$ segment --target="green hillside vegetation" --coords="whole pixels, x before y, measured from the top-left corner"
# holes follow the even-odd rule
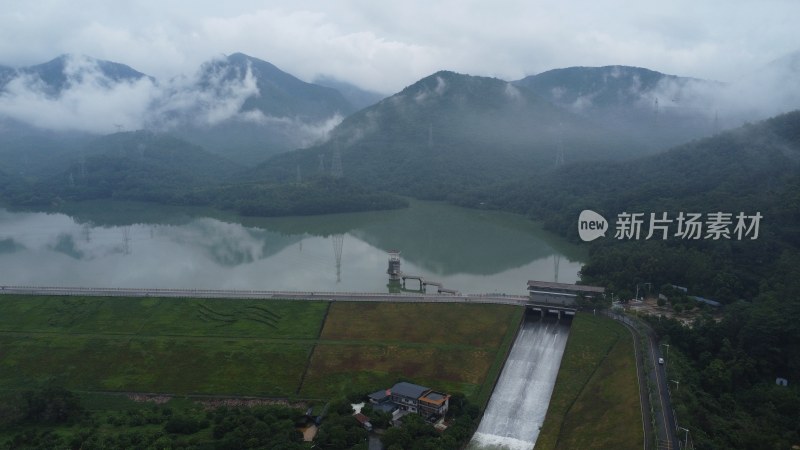
[[[30,181],[39,180],[60,174],[89,142],[96,138],[85,133],[75,132],[53,132],[36,129],[13,120],[0,118],[0,169],[16,175]]]
[[[227,184],[193,193],[185,204],[210,205],[220,209],[231,209],[244,216],[259,216],[264,217],[326,214],[394,209],[408,207],[408,201],[395,195],[371,191],[347,179],[318,176],[306,182],[278,184],[256,183]]]
[[[251,216],[306,215],[389,209],[406,207],[408,202],[393,195],[368,190],[345,179],[334,179],[325,175],[315,174],[304,181],[279,184],[264,181],[241,183],[234,180],[242,167],[176,137],[143,132],[118,133],[96,140],[85,146],[78,156],[73,155],[67,169],[48,176],[44,173],[37,178],[22,179],[12,173],[0,171],[0,197],[15,206],[56,206],[66,201],[106,199],[139,200],[174,205],[209,206]]]
[[[606,66],[602,67],[573,67],[551,70],[516,81],[516,85],[525,87],[556,105],[597,122],[602,125],[635,138],[648,153],[684,143],[692,139],[710,135],[721,126],[716,96],[721,95],[724,84],[705,80],[668,75],[643,68],[624,66]]]
[[[164,404],[152,402],[137,402],[123,396],[96,396],[77,394],[61,389],[48,388],[15,394],[0,393],[0,447],[12,449],[70,449],[99,450],[113,448],[219,448],[229,449],[274,448],[297,450],[309,448],[297,428],[307,422],[302,409],[279,405],[259,405],[248,408],[211,407],[181,400],[172,400]]]
[[[681,146],[664,153],[632,161],[569,165],[547,176],[464,196],[456,202],[466,206],[478,206],[515,211],[543,221],[545,227],[577,242],[577,218],[582,209],[593,209],[608,219],[610,229],[606,238],[593,242],[590,247],[590,261],[582,269],[583,280],[615,287],[628,287],[647,280],[656,286],[670,283],[688,287],[694,294],[729,302],[741,299],[752,299],[765,288],[764,283],[782,283],[792,261],[796,260],[800,234],[800,171],[800,112],[795,112]],[[673,219],[681,212],[711,213],[716,211],[752,214],[759,212],[763,215],[758,240],[683,240],[673,237],[667,240],[644,240],[647,228],[638,242],[613,239],[616,215],[623,212],[666,213]]]
[[[788,448],[800,441],[800,423],[796,420],[800,411],[800,390],[796,377],[800,370],[800,309],[797,298],[800,286],[796,264],[780,287],[770,286],[750,301],[740,301],[726,307],[721,322],[706,315],[694,321],[691,328],[672,320],[651,320],[651,324],[671,346],[667,363],[668,378],[680,381],[679,387],[672,389],[673,404],[680,424],[691,430],[691,439],[696,449],[759,448]],[[789,379],[789,387],[776,386],[775,382],[778,377]]]
[[[521,308],[495,305],[388,303],[345,303],[337,302],[332,304],[300,392],[306,397],[327,397],[354,392],[371,392],[392,385],[398,379],[411,379],[418,383],[450,392],[460,392],[482,407],[486,403],[518,329],[522,312]]]
[[[636,148],[628,139],[556,107],[525,89],[497,79],[462,75],[451,72],[439,72],[423,79],[375,105],[349,116],[332,132],[329,141],[321,145],[276,156],[252,171],[250,177],[257,179],[291,180],[298,165],[303,173],[314,172],[320,157],[330,162],[335,149],[340,149],[345,175],[368,187],[428,199],[447,199],[451,194],[512,179],[522,179],[550,170],[555,164],[559,147],[572,160],[592,160],[628,157],[636,153]]]
[[[367,434],[353,417],[350,402],[361,400],[366,394],[406,379],[452,393],[449,430],[440,434],[422,420],[406,419],[405,426],[384,434],[386,444],[419,442],[420,448],[458,449],[470,438],[479,418],[479,406],[487,401],[522,318],[522,308],[499,305],[281,301],[270,300],[4,296],[0,297],[0,445],[10,448],[308,448],[296,430],[307,423],[302,409],[265,404],[277,398],[291,399],[295,408],[310,406],[317,412],[328,411],[314,443],[321,448],[363,448]],[[368,408],[363,411],[378,425],[387,427],[389,418]],[[224,399],[249,407],[218,407]]]
[[[294,394],[305,367],[327,307],[326,303],[261,302],[251,301],[50,297],[3,297],[0,307],[3,311],[0,336],[3,360],[0,370],[1,384],[7,389],[21,390],[55,385],[82,391],[120,391],[163,392],[181,395],[196,393],[234,394],[289,397]]]
[[[606,286],[623,299],[632,297],[635,284],[649,282],[656,288],[669,283],[688,287],[691,293],[726,303],[718,322],[705,313],[689,328],[668,320],[653,323],[660,335],[674,344],[684,359],[682,365],[668,369],[670,379],[681,379],[680,394],[674,399],[679,422],[691,430],[696,449],[745,448],[786,448],[800,441],[796,418],[800,407],[798,391],[800,324],[800,257],[797,225],[800,221],[800,112],[793,112],[679,147],[662,154],[626,162],[571,165],[540,179],[462,197],[461,204],[512,210],[543,220],[546,227],[576,241],[577,219],[581,209],[594,209],[609,219],[610,229],[606,237],[589,244],[589,260],[580,273],[584,282]],[[667,241],[657,240],[637,240],[620,240],[613,238],[616,214],[623,212],[668,212],[673,219],[680,212],[720,212],[762,214],[758,240],[685,240],[672,236]],[[774,386],[777,377],[790,379],[788,389]]]
[[[638,449],[642,447],[643,435],[641,411],[632,338],[630,332],[621,325],[605,317],[578,313],[573,322],[546,417],[535,446],[537,450],[587,448]]]
[[[60,387],[80,392],[153,392],[179,396],[203,394],[325,399],[375,391],[405,378],[450,392],[463,392],[471,401],[485,402],[516,332],[522,312],[519,308],[483,305],[382,304],[247,300],[75,297],[42,297],[5,295],[0,300],[0,385],[11,391]],[[414,328],[406,327],[395,318],[417,316],[431,320],[417,320]],[[443,321],[449,324],[450,334],[441,335]],[[432,344],[424,339],[428,335],[441,336]]]
[[[219,89],[220,82],[241,81],[249,70],[255,79],[259,95],[248,97],[242,106],[241,111],[261,111],[265,116],[284,117],[303,117],[317,119],[327,118],[337,113],[344,115],[354,112],[355,108],[335,89],[311,83],[307,83],[281,70],[269,62],[240,53],[235,53],[221,59],[208,62],[200,69],[199,86],[204,89]]]

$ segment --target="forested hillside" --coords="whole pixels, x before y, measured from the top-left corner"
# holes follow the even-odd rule
[[[696,292],[730,301],[756,294],[761,279],[770,276],[771,271],[766,265],[777,259],[783,251],[795,249],[800,243],[800,142],[800,112],[794,112],[681,146],[664,153],[627,162],[579,163],[568,165],[545,176],[530,179],[523,183],[510,183],[488,191],[474,190],[470,195],[450,197],[457,204],[515,211],[543,221],[548,228],[577,242],[577,217],[584,208],[597,211],[612,223],[619,213],[668,213],[668,217],[676,218],[678,213],[746,212],[749,216],[759,212],[764,216],[758,240],[711,242],[703,240],[692,241],[671,238],[663,242],[645,241],[616,241],[613,229],[593,246],[593,259],[584,267],[584,276],[593,281],[630,286],[639,277],[660,285],[668,282],[688,286]],[[683,264],[671,264],[669,260],[672,255]]]
[[[236,211],[241,214],[263,216],[320,214],[406,207],[407,202],[395,196],[364,188],[344,179],[335,179],[326,174],[317,174],[298,180],[278,184],[267,180],[242,183],[237,176],[243,167],[177,138],[142,131],[116,134],[98,139],[83,147],[76,157],[69,159],[49,176],[31,176],[26,178],[9,171],[0,171],[0,197],[12,205],[29,207],[58,205],[65,201],[77,201],[95,199],[115,199],[149,201],[165,204],[207,206]]]
[[[597,126],[590,121],[556,107],[525,89],[497,79],[470,76],[447,72],[439,72],[423,79],[375,105],[349,116],[334,130],[326,143],[306,149],[276,156],[255,169],[250,176],[255,179],[292,179],[298,168],[304,173],[314,173],[322,162],[324,166],[330,165],[336,152],[340,152],[345,175],[363,185],[427,199],[445,199],[449,194],[475,188],[482,189],[500,181],[538,176],[556,166],[561,161],[595,160],[627,158],[637,154],[640,148],[623,134]]]
[[[730,128],[735,121],[729,116],[732,112],[723,106],[721,100],[725,85],[719,82],[669,75],[639,67],[619,66],[599,67],[573,67],[551,70],[516,81],[516,85],[525,87],[556,105],[622,133],[635,136],[648,151],[663,149],[686,142],[695,138],[708,136],[724,128]]]
[[[695,449],[788,448],[800,440],[800,377],[800,220],[800,110],[673,149],[665,153],[633,161],[569,165],[544,177],[452,199],[466,205],[513,210],[544,221],[547,227],[577,241],[578,214],[586,208],[599,212],[610,222],[606,236],[590,244],[589,260],[581,271],[583,282],[605,285],[620,298],[630,298],[636,283],[651,283],[654,288],[672,284],[688,287],[690,293],[726,303],[718,321],[705,314],[689,328],[667,319],[652,321],[658,333],[672,345],[670,376],[679,379],[680,388],[674,390],[679,421],[691,429]],[[681,212],[706,214],[717,212],[762,214],[757,240],[751,235],[739,240],[730,224],[731,238],[686,240],[671,233],[667,239],[647,239],[647,218],[640,239],[616,239],[615,223],[618,213],[667,213],[673,220]],[[774,385],[778,377],[790,379],[788,389]]]

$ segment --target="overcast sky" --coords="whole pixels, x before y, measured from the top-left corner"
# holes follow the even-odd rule
[[[323,73],[384,93],[392,93],[437,70],[444,69],[511,80],[555,68],[579,65],[592,66],[619,64],[645,67],[667,73],[733,82],[738,75],[800,49],[800,0],[637,0],[502,1],[368,0],[181,1],[151,0],[112,1],[102,0],[4,0],[0,15],[0,64],[16,67],[44,62],[63,53],[75,53],[120,62],[159,78],[193,74],[202,62],[223,54],[242,52],[268,61],[307,81]]]

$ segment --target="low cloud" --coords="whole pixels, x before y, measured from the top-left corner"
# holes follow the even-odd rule
[[[654,86],[646,86],[636,73],[631,76],[626,87],[622,88],[620,93],[628,94],[638,108],[669,115],[703,117],[711,121],[719,121],[718,125],[722,128],[736,127],[747,121],[757,121],[800,108],[800,53],[795,53],[727,83],[689,78],[664,77]],[[580,113],[598,106],[599,98],[606,94],[604,83],[574,98],[560,102],[573,111]],[[625,75],[625,68],[615,67],[604,75],[604,82],[611,83],[610,78],[617,79]],[[566,95],[567,90],[557,87],[549,91],[556,103]],[[606,95],[602,101],[609,102]]]
[[[302,147],[312,146],[327,140],[332,130],[341,123],[344,118],[341,114],[335,114],[329,118],[318,122],[306,122],[296,118],[286,117],[267,116],[259,110],[249,110],[249,111],[237,113],[233,119],[265,126],[277,127],[283,130],[285,134],[297,137],[297,146]]]
[[[504,94],[510,99],[516,102],[522,101],[523,98],[521,92],[514,85],[510,83],[506,83],[504,90]]]
[[[61,131],[76,130],[98,133],[107,133],[119,128],[132,129],[142,128],[150,106],[158,94],[158,89],[151,79],[145,77],[137,80],[113,82],[103,74],[93,60],[83,57],[69,57],[66,62],[64,73],[66,77],[66,83],[60,92],[54,92],[52,87],[46,84],[36,75],[24,73],[19,74],[8,83],[0,93],[0,115],[4,116],[42,128]]]
[[[241,109],[247,98],[259,96],[259,92],[255,78],[250,67],[246,68],[245,73],[240,73],[239,69],[218,65],[213,61],[206,64],[194,78],[177,78],[170,81],[161,91],[149,113],[151,118],[148,122],[149,127],[164,130],[168,130],[176,126],[189,125],[201,127],[217,125],[227,120],[234,119],[242,115]]]
[[[448,87],[446,80],[439,76],[436,76],[436,85],[432,90],[428,88],[423,89],[413,97],[416,103],[421,104],[433,95],[439,97],[443,95],[446,91]]]
[[[343,118],[339,113],[322,121],[310,123],[297,118],[268,116],[258,110],[241,110],[247,100],[260,95],[255,76],[249,66],[243,69],[212,61],[208,62],[192,77],[177,77],[161,84],[148,77],[131,80],[115,81],[102,71],[96,60],[81,56],[68,56],[65,61],[64,75],[65,83],[59,88],[44,81],[36,74],[20,71],[4,86],[0,86],[0,115],[43,129],[59,131],[80,131],[99,134],[105,134],[121,130],[147,129],[164,132],[180,128],[208,128],[231,121],[244,122],[273,128],[277,127],[303,146],[311,145],[325,139],[332,128],[339,124]]]
[[[721,126],[728,127],[738,126],[744,122],[763,119],[800,108],[800,66],[788,64],[791,60],[785,60],[776,62],[728,83],[721,83],[693,80],[678,82],[672,79],[663,79],[654,90],[641,98],[651,106],[657,98],[660,108],[666,110],[684,111],[705,116],[709,119],[718,119]]]

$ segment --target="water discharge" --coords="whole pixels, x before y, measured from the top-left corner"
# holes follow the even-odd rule
[[[550,319],[541,320],[535,317],[527,317],[514,343],[480,424],[467,449],[479,449],[530,450],[534,445],[545,417],[557,375],[569,332],[569,325]]]

